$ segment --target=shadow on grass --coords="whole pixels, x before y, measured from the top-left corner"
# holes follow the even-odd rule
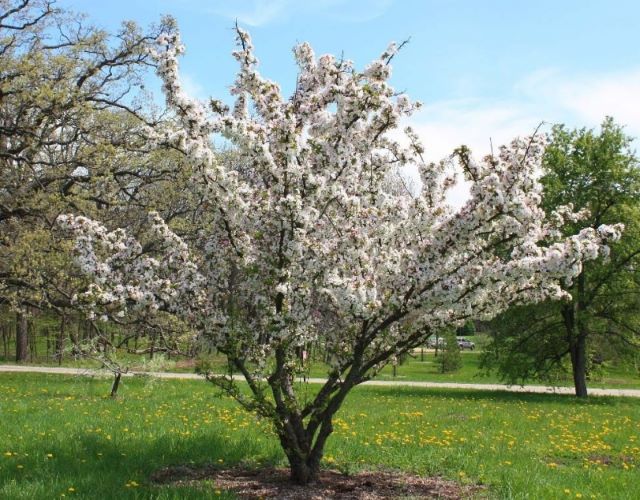
[[[153,440],[141,437],[129,439],[122,435],[106,440],[104,435],[97,436],[86,435],[66,446],[49,446],[43,443],[41,449],[25,449],[25,453],[10,462],[5,460],[0,467],[0,485],[13,483],[10,489],[4,491],[12,498],[52,498],[64,496],[96,499],[129,498],[209,498],[214,496],[215,485],[207,482],[159,485],[150,482],[150,475],[165,467],[184,465],[194,468],[209,467],[224,468],[242,463],[251,467],[277,464],[281,458],[275,447],[265,456],[265,447],[250,441],[230,441],[218,436],[205,434],[189,438],[165,435]],[[43,450],[49,455],[46,459],[42,459]]]
[[[512,403],[524,402],[531,403],[552,403],[570,405],[591,405],[614,406],[621,402],[640,405],[640,401],[636,398],[625,398],[610,396],[591,396],[585,399],[577,397],[571,394],[510,392],[505,390],[495,390],[497,391],[468,389],[430,388],[410,387],[404,386],[391,388],[385,387],[361,386],[356,389],[357,392],[373,393],[378,396],[384,396],[390,398],[429,398],[433,397],[457,400],[486,401]]]

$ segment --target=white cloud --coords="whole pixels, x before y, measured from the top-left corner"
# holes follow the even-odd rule
[[[425,159],[436,162],[448,156],[458,147],[463,144],[469,147],[476,158],[480,158],[496,150],[502,144],[510,142],[514,137],[532,134],[541,121],[529,113],[527,107],[513,102],[485,102],[476,99],[466,100],[445,101],[425,106],[420,113],[412,117],[411,124],[425,145]],[[468,197],[468,184],[461,181],[449,192],[448,201],[455,206],[461,206]]]
[[[193,75],[182,70],[180,76],[180,80],[183,88],[186,93],[189,97],[204,100],[209,97],[205,88]]]
[[[411,123],[424,141],[429,159],[436,160],[445,156],[460,144],[466,144],[479,156],[490,153],[490,139],[495,147],[510,141],[513,137],[531,134],[540,123],[564,123],[571,127],[598,127],[606,115],[613,116],[616,122],[626,126],[627,134],[640,138],[640,67],[623,73],[570,77],[549,69],[537,71],[514,83],[512,95],[504,100],[484,99],[449,100],[426,104],[420,113],[412,117]]]
[[[512,95],[505,100],[483,99],[449,100],[427,104],[421,112],[413,116],[410,123],[425,144],[427,160],[436,161],[449,155],[457,147],[464,144],[471,148],[476,158],[480,158],[491,152],[491,145],[496,150],[499,145],[507,143],[515,137],[529,135],[544,121],[543,130],[548,130],[548,124],[563,123],[570,127],[582,127],[597,128],[606,115],[613,116],[617,123],[624,125],[628,134],[640,138],[640,67],[626,72],[570,77],[551,69],[539,70],[514,83]],[[457,207],[466,199],[468,190],[462,183],[451,193],[450,200]]]
[[[216,9],[218,13],[227,17],[236,18],[241,23],[253,26],[258,26],[266,24],[277,18],[286,16],[288,8],[292,2],[285,0],[254,0],[250,2],[244,2],[244,9],[230,8],[227,1],[227,6]]]
[[[455,148],[463,144],[471,148],[475,156],[481,157],[491,152],[491,148],[510,141],[513,137],[532,133],[541,120],[529,114],[525,106],[509,102],[484,102],[480,100],[457,100],[441,102],[425,106],[420,113],[414,116],[411,124],[423,141],[426,151],[426,157],[432,161],[437,161],[451,154]]]
[[[302,15],[316,15],[320,13],[346,21],[355,22],[364,22],[378,17],[384,13],[391,4],[393,0],[308,0],[304,1],[292,0],[246,0],[242,2],[230,2],[223,0],[206,1],[202,0],[182,0],[183,5],[203,13],[223,16],[235,20],[244,25],[253,26],[262,26],[277,21],[285,20]]]
[[[550,70],[536,72],[520,82],[518,88],[524,96],[542,103],[546,101],[548,107],[562,110],[571,115],[576,126],[594,127],[601,123],[605,116],[612,116],[617,122],[626,126],[628,134],[640,138],[640,68],[635,68],[628,71],[597,75],[587,75],[572,77]]]

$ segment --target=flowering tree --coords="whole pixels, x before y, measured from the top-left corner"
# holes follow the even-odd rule
[[[149,150],[144,133],[148,125],[159,120],[144,103],[146,94],[141,88],[145,68],[154,63],[146,49],[165,29],[162,24],[144,31],[131,22],[125,23],[115,34],[93,27],[82,16],[59,8],[53,0],[0,0],[0,314],[4,321],[6,309],[16,313],[16,361],[25,361],[29,352],[28,317],[40,311],[53,312],[62,319],[56,343],[57,356],[62,354],[66,318],[73,315],[68,299],[80,284],[70,269],[67,250],[52,230],[57,215],[68,211],[112,217],[131,227],[138,207],[153,203],[152,189],[167,178],[156,159],[163,153]],[[180,172],[165,183],[175,186]],[[162,202],[170,198],[164,188]]]
[[[490,318],[513,304],[566,296],[559,284],[579,274],[583,261],[606,253],[605,239],[618,238],[621,227],[605,226],[562,239],[560,230],[565,220],[576,217],[569,208],[559,209],[548,218],[540,207],[540,187],[534,175],[544,147],[540,138],[519,140],[478,164],[463,148],[456,153],[472,186],[470,199],[457,212],[446,204],[446,194],[453,180],[445,175],[445,166],[424,163],[420,141],[410,129],[405,129],[406,141],[395,140],[388,134],[418,107],[405,96],[396,94],[388,83],[396,44],[360,72],[350,62],[327,55],[317,58],[307,43],[293,50],[300,70],[295,91],[289,99],[283,98],[277,84],[260,76],[249,35],[237,28],[237,50],[233,54],[241,66],[231,92],[236,96],[233,110],[213,99],[207,106],[188,97],[178,83],[178,57],[183,50],[176,32],[159,36],[154,53],[169,106],[175,111],[179,128],[155,131],[158,140],[173,142],[192,160],[197,172],[192,186],[202,198],[198,227],[188,242],[174,233],[157,213],[150,214],[147,234],[135,239],[120,229],[110,232],[97,221],[73,216],[60,217],[61,225],[75,234],[77,260],[94,282],[79,299],[91,310],[121,315],[149,315],[161,310],[176,314],[202,332],[246,379],[251,395],[241,392],[232,377],[209,375],[209,379],[235,397],[245,408],[271,419],[290,464],[292,479],[303,484],[315,479],[334,415],[351,389],[375,375],[389,360],[422,343],[427,336],[445,326],[462,324],[471,317]],[[326,382],[316,392],[298,391],[299,352],[307,343],[319,341],[331,354]],[[390,171],[404,165],[417,165],[424,185],[418,196],[383,188]],[[235,146],[236,167],[219,162],[210,145],[211,134],[219,134]]]

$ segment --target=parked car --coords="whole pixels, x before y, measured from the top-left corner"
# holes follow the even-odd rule
[[[470,350],[474,350],[475,346],[474,342],[462,337],[457,337],[457,343],[461,350],[467,349]]]
[[[436,348],[436,344],[439,347],[443,347],[447,344],[446,343],[445,339],[441,337],[438,337],[436,342],[436,337],[430,337],[427,341],[427,347],[430,348]]]

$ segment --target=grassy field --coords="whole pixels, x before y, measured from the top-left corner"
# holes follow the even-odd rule
[[[339,414],[323,465],[348,473],[363,468],[401,470],[487,485],[489,498],[640,498],[638,471],[640,460],[640,400],[620,398],[593,398],[582,402],[566,396],[409,389],[357,388]],[[118,400],[105,398],[110,382],[104,379],[28,374],[0,374],[0,498],[29,499],[65,497],[88,498],[234,498],[211,483],[187,486],[160,486],[150,483],[149,475],[163,466],[182,464],[215,464],[221,467],[242,463],[252,466],[286,464],[268,424],[240,410],[231,400],[216,396],[215,390],[202,381],[173,381],[139,378],[125,380]]]

